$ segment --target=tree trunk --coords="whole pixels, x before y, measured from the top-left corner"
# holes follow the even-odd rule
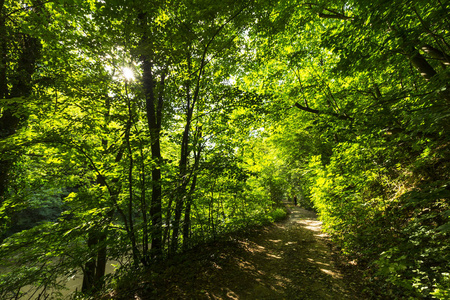
[[[100,285],[103,277],[105,275],[107,259],[107,248],[105,242],[106,242],[107,234],[106,232],[101,232],[99,235],[98,242],[100,246],[100,247],[97,253],[97,263],[95,273],[94,281],[94,285],[97,289],[101,287]]]
[[[160,137],[163,101],[163,95],[165,74],[161,74],[161,79],[159,83],[160,87],[158,97],[156,95],[155,80],[152,71],[152,64],[146,56],[142,55],[141,57],[143,73],[143,83],[146,101],[146,108],[147,120],[151,138],[151,148],[152,160],[156,162],[157,167],[153,168],[152,173],[152,199],[150,207],[150,218],[152,222],[152,230],[151,228],[152,241],[151,254],[152,258],[158,258],[162,256],[162,209],[161,198],[162,194],[161,181],[161,171],[159,166],[162,162],[162,159],[160,145]]]
[[[91,259],[85,264],[83,272],[82,293],[90,293],[94,291],[98,291],[102,286],[102,282],[104,274],[105,275],[107,259],[107,248],[105,243],[107,236],[106,232],[98,232],[94,230],[88,234],[87,247],[93,251],[95,251],[94,249],[98,247],[95,253],[92,253]]]
[[[434,76],[436,75],[436,71],[434,69],[418,51],[414,51],[414,53],[409,55],[408,54],[408,58],[412,64],[420,74],[423,77],[428,81],[429,80]]]
[[[149,242],[148,227],[148,220],[147,215],[148,211],[146,199],[146,176],[145,171],[144,156],[143,149],[144,145],[140,143],[141,168],[141,208],[143,221],[143,225],[142,248],[142,255],[143,263],[146,267],[149,263],[149,257],[148,246]]]
[[[195,106],[199,98],[200,84],[204,66],[205,66],[205,59],[207,50],[207,46],[203,53],[202,59],[200,63],[200,68],[197,75],[195,88],[193,96],[191,96],[191,83],[190,79],[186,81],[185,85],[186,93],[186,122],[183,135],[180,154],[179,173],[179,180],[180,180],[175,197],[175,212],[171,246],[171,253],[175,253],[178,247],[178,242],[181,218],[183,207],[187,196],[186,193],[186,188],[189,183],[187,171],[188,159],[190,154],[189,143],[189,139],[193,114]],[[187,62],[188,72],[192,73],[191,58],[190,53],[187,54]]]
[[[95,277],[96,271],[96,260],[94,257],[90,257],[92,258],[86,263],[85,264],[83,276],[82,291],[83,293],[87,293],[92,291],[93,289],[96,276]],[[95,246],[98,242],[95,232],[90,232],[88,235],[87,245],[89,249],[90,249]]]
[[[186,197],[186,187],[188,183],[187,164],[189,153],[190,152],[188,148],[192,114],[192,110],[188,101],[187,115],[187,119],[183,135],[180,158],[179,173],[180,182],[175,197],[176,201],[175,206],[175,213],[174,217],[172,237],[171,246],[171,253],[174,254],[178,247],[178,243],[180,224],[182,212],[184,204]]]
[[[185,251],[189,248],[190,236],[191,221],[190,216],[191,212],[192,200],[192,195],[194,190],[195,190],[197,178],[197,174],[194,174],[193,177],[190,190],[188,195],[187,198],[185,212],[183,226],[183,251]]]
[[[198,126],[196,132],[195,143],[198,147],[198,151],[194,154],[195,160],[192,172],[193,173],[193,177],[189,192],[188,192],[185,211],[183,226],[183,251],[187,250],[190,245],[190,236],[191,220],[190,218],[192,202],[192,197],[196,187],[197,177],[196,171],[198,167],[201,155],[202,147],[199,141],[202,136],[202,126]]]
[[[134,163],[133,156],[130,139],[131,129],[133,120],[131,99],[128,96],[127,82],[125,84],[125,88],[127,101],[128,113],[128,119],[126,128],[125,133],[125,140],[129,158],[128,175],[128,214],[129,234],[132,245],[132,253],[135,266],[138,266],[140,261],[139,256],[139,252],[137,247],[135,231],[134,227],[133,208],[133,173]]]

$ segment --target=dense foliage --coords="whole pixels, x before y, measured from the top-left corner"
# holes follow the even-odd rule
[[[27,297],[50,294],[58,298],[58,290],[76,271],[83,274],[82,294],[90,294],[102,288],[106,278],[105,267],[107,260],[119,261],[124,269],[151,268],[152,264],[225,232],[271,221],[284,215],[278,208],[283,198],[298,197],[301,206],[317,210],[328,233],[343,252],[363,269],[373,298],[403,298],[448,299],[450,295],[450,177],[449,11],[450,3],[443,1],[278,1],[101,1],[87,0],[25,1],[0,0],[0,197],[1,258],[0,298],[13,299],[25,292]]]
[[[324,222],[325,229],[342,250],[363,268],[375,298],[430,298],[447,299],[450,295],[449,258],[449,199],[450,195],[449,174],[449,62],[449,4],[438,1],[343,1],[330,3],[281,3],[277,13],[254,40],[260,67],[249,66],[249,73],[243,75],[250,90],[268,89],[278,96],[276,105],[286,110],[273,139],[296,182],[301,186],[301,194],[316,208]],[[257,75],[260,81],[249,80]],[[279,23],[286,24],[279,30]]]

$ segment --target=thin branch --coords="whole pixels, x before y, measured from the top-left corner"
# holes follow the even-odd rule
[[[301,110],[319,115],[324,114],[324,115],[328,115],[336,117],[339,119],[344,120],[354,120],[353,118],[347,115],[341,115],[333,112],[329,112],[321,111],[300,105],[297,101],[292,107],[294,107],[294,106],[300,109]]]
[[[299,71],[298,73],[298,69],[296,70],[295,71],[295,75],[297,78],[299,82],[301,91],[304,99],[305,106],[308,107],[309,107],[306,96],[304,91],[302,82],[300,76]]]
[[[355,18],[347,16],[335,10],[327,8],[323,8],[323,10],[329,12],[329,14],[323,13],[322,12],[318,13],[319,17],[324,18],[335,19],[348,20],[352,20]],[[312,8],[312,6],[319,7],[319,4],[313,3],[305,3],[303,4],[310,6],[308,7]]]

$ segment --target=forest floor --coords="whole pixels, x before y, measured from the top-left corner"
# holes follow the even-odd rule
[[[314,213],[286,203],[290,214],[285,220],[272,225],[251,230],[244,233],[237,233],[215,242],[200,246],[174,260],[164,267],[162,273],[152,275],[142,279],[128,287],[119,290],[114,298],[119,299],[365,299],[361,294],[360,278],[351,270],[352,266],[343,261],[332,248],[328,238],[321,230],[321,224]]]

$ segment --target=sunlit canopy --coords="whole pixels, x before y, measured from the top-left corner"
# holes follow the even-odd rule
[[[132,69],[128,67],[125,67],[122,69],[124,78],[128,81],[133,81],[135,78],[134,73]]]

